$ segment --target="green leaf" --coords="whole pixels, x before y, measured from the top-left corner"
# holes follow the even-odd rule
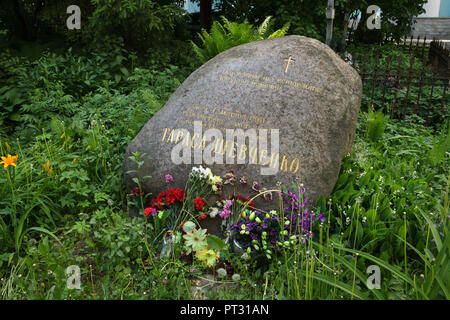
[[[208,247],[213,250],[218,251],[222,251],[225,246],[225,242],[221,239],[216,236],[212,235],[208,235],[207,240]]]
[[[62,246],[63,246],[62,242],[59,239],[55,234],[48,230],[44,228],[40,227],[32,227],[27,229],[27,233],[29,231],[36,231],[41,232],[47,234],[52,237]]]
[[[121,67],[120,70],[123,74],[126,78],[127,77],[129,76],[129,72],[128,71],[125,67]]]

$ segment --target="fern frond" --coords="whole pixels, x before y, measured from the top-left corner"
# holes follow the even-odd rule
[[[204,29],[199,33],[199,37],[203,44],[203,48],[201,48],[191,41],[194,51],[203,62],[206,62],[221,52],[236,46],[254,41],[284,36],[290,26],[287,24],[281,29],[276,31],[267,37],[271,29],[271,25],[272,21],[270,16],[266,18],[262,24],[257,28],[247,22],[247,21],[243,23],[231,22],[224,16],[221,17],[222,23],[216,20],[213,24],[209,33]]]
[[[258,29],[258,33],[261,38],[264,38],[269,29],[270,25],[270,22],[272,18],[272,16],[268,16],[264,21],[259,27]]]

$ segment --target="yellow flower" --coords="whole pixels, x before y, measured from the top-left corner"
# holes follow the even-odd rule
[[[42,168],[43,170],[47,170],[48,169],[50,165],[49,160],[48,160],[46,164],[42,164]]]
[[[88,147],[87,146],[86,151],[90,150],[91,148],[91,146],[89,144]]]
[[[7,151],[10,151],[11,148],[7,142],[5,142],[5,144]]]
[[[48,171],[48,175],[51,175],[53,170],[53,168],[51,165]]]
[[[5,157],[1,156],[1,159],[0,164],[3,164],[4,166],[4,168],[6,168],[11,165],[12,166],[16,167],[16,164],[18,159],[18,155],[12,156],[9,154]]]
[[[72,162],[72,164],[75,164],[77,160],[77,158],[75,157]]]
[[[215,265],[221,254],[212,250],[208,250],[205,248],[196,253],[196,257],[201,261],[206,262],[207,266],[212,267]]]
[[[219,176],[212,176],[210,180],[211,180],[211,183],[215,185],[217,184],[221,184],[223,181],[221,177]]]

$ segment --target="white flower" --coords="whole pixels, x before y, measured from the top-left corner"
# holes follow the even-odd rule
[[[223,268],[219,268],[217,271],[218,277],[222,278],[226,277],[227,273],[227,271]]]
[[[236,282],[240,281],[240,275],[238,274],[233,274],[232,279],[232,280]]]
[[[219,209],[215,207],[212,207],[210,210],[209,215],[211,218],[215,218],[219,212]]]

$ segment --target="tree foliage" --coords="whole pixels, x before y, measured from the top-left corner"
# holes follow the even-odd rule
[[[291,22],[291,33],[313,37],[323,41],[325,37],[326,24],[325,11],[328,0],[222,0],[217,9],[230,20],[244,21],[246,19],[251,23],[259,23],[268,15],[272,15],[276,20],[279,27],[287,22]],[[382,0],[375,2],[381,9],[381,15],[382,21],[381,30],[368,30],[365,24],[368,18],[367,9],[373,2],[364,0],[335,0],[336,13],[334,25],[335,38],[345,37],[345,28],[352,13],[357,17],[360,12],[362,22],[359,26],[356,39],[363,42],[373,42],[388,37],[399,39],[411,30],[413,18],[423,12],[423,5],[428,1],[424,0],[402,0],[398,1]]]
[[[75,32],[67,30],[66,21],[69,16],[66,11],[69,6],[75,4],[81,8],[81,29],[79,33],[86,35],[94,35],[102,37],[106,35],[122,36],[126,42],[133,44],[151,39],[158,39],[169,36],[177,23],[184,23],[183,17],[185,12],[182,8],[182,1],[178,0],[84,0],[75,2],[68,0],[5,0],[5,5],[0,12],[0,16],[5,22],[8,28],[16,38],[27,41],[34,41],[42,36],[60,34],[70,38],[70,34]]]
[[[90,21],[92,28],[97,32],[103,34],[120,35],[129,42],[133,42],[135,44],[140,41],[144,41],[150,38],[160,38],[172,30],[177,22],[181,22],[184,12],[180,7],[181,1],[177,0],[141,0],[137,1],[133,0],[90,0],[95,8]]]

